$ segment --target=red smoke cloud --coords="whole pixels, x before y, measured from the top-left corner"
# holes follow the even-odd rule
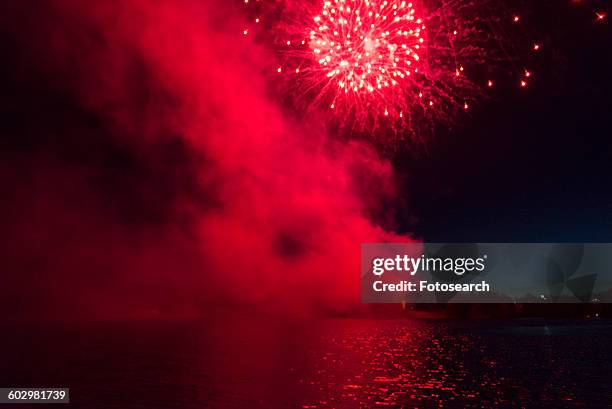
[[[382,204],[395,196],[392,166],[365,143],[340,141],[326,135],[316,118],[294,118],[269,88],[275,60],[268,51],[244,38],[234,9],[223,2],[171,1],[61,1],[48,2],[35,11],[24,4],[9,6],[2,23],[16,46],[17,84],[34,84],[28,92],[20,89],[19,106],[28,108],[31,122],[8,131],[10,140],[23,140],[24,129],[30,130],[25,143],[6,150],[3,176],[12,193],[3,208],[9,233],[5,238],[9,269],[4,278],[11,285],[2,289],[8,311],[78,312],[84,314],[129,314],[152,310],[170,313],[198,312],[210,305],[241,303],[271,308],[343,310],[359,301],[359,250],[361,242],[406,241],[376,222],[389,219]],[[62,103],[42,103],[43,114],[31,107],[43,91]]]

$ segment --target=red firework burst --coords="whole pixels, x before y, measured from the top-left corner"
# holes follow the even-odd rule
[[[477,36],[474,21],[461,20],[465,8],[456,4],[451,7],[444,3],[432,11],[420,3],[402,0],[325,0],[317,2],[292,18],[286,18],[281,30],[285,35],[280,73],[291,76],[298,94],[316,105],[331,110],[342,125],[347,125],[354,129],[372,131],[379,128],[414,132],[437,121],[450,118],[470,108],[478,89],[465,75],[465,66],[485,59],[485,51],[479,38],[478,43],[471,38]]]
[[[258,2],[255,23],[259,24],[264,18],[268,33],[262,41],[271,42],[279,53],[280,63],[275,69],[287,88],[285,94],[295,101],[306,102],[310,108],[324,108],[339,126],[369,133],[390,134],[425,138],[438,123],[449,123],[472,107],[486,89],[491,89],[496,82],[500,62],[511,61],[512,46],[506,47],[501,44],[507,40],[500,32],[508,32],[508,26],[517,26],[517,13],[499,6],[498,0],[307,0],[301,1],[277,0],[268,2]],[[533,53],[540,50],[541,44],[529,41],[524,48]],[[516,68],[517,78],[527,81],[519,74],[524,68]]]
[[[243,35],[256,34],[255,38],[278,52],[279,64],[275,68],[282,97],[302,115],[305,103],[309,110],[323,108],[336,128],[362,131],[371,136],[401,136],[425,140],[439,124],[454,125],[458,116],[472,109],[486,93],[516,87],[524,92],[530,89],[534,78],[532,67],[538,65],[534,58],[548,52],[546,44],[527,35],[526,25],[530,25],[537,31],[538,17],[525,1],[483,0],[240,0],[246,5],[255,26],[244,29]],[[598,25],[607,22],[607,12],[589,5]],[[586,6],[586,2],[572,1],[570,6]]]

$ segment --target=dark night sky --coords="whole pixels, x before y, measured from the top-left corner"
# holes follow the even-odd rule
[[[527,90],[506,89],[498,93],[474,114],[468,125],[445,138],[434,141],[427,151],[399,156],[398,163],[410,176],[405,184],[415,207],[418,221],[414,223],[405,217],[404,225],[421,233],[426,241],[509,242],[590,242],[608,242],[612,240],[612,192],[609,187],[612,170],[612,77],[611,36],[609,24],[595,24],[591,11],[568,5],[556,8],[551,6],[556,2],[542,2],[535,13],[550,19],[540,30],[548,34],[545,47],[536,63],[536,77]]]

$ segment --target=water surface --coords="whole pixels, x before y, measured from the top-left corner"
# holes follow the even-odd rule
[[[546,321],[471,322],[334,319],[310,320],[220,318],[213,321],[185,322],[162,322],[12,323],[3,325],[0,385],[5,386],[66,386],[71,388],[71,407],[86,408],[314,408],[485,407],[611,407],[612,354],[611,349],[612,322],[593,322]]]

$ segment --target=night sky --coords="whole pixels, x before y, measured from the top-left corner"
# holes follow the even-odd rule
[[[417,221],[404,218],[403,226],[420,232],[426,241],[437,242],[457,241],[472,242],[609,242],[612,238],[612,193],[609,187],[609,179],[612,169],[611,111],[612,59],[608,51],[612,45],[609,24],[596,24],[588,10],[558,2],[537,2],[540,6],[533,14],[546,22],[539,30],[547,34],[543,51],[537,63],[537,79],[525,90],[505,89],[483,105],[464,126],[445,138],[432,141],[427,150],[398,155],[396,162],[407,176],[406,188],[412,198]]]

